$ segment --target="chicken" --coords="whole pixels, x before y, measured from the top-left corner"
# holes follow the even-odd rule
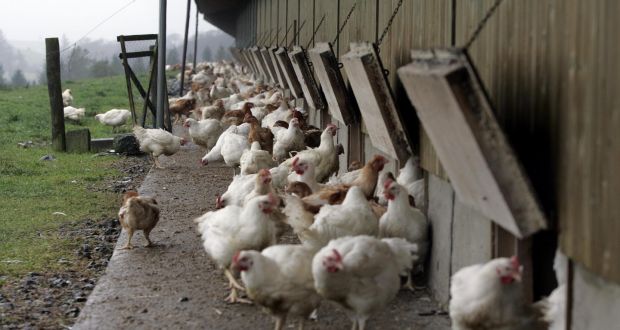
[[[229,126],[219,137],[215,145],[201,160],[202,165],[207,165],[211,162],[223,159],[227,165],[233,167],[240,164],[240,159],[244,150],[248,149],[247,132],[247,128],[242,125],[250,126],[246,124],[237,126]]]
[[[249,175],[235,175],[226,192],[220,196],[217,197],[216,202],[216,207],[221,208],[228,205],[235,205],[242,206],[247,195],[251,193],[255,187],[255,182],[258,174],[251,174]],[[276,190],[284,187],[286,183],[286,177],[288,173],[288,169],[281,167],[275,167],[269,170],[271,177],[271,184]]]
[[[102,114],[98,114],[94,117],[101,123],[108,126],[112,126],[114,131],[116,131],[117,127],[124,125],[129,118],[131,118],[131,113],[129,110],[121,109],[112,109]]]
[[[341,184],[356,185],[362,187],[365,195],[369,198],[373,196],[379,176],[379,172],[383,170],[385,165],[389,162],[386,158],[380,155],[376,155],[360,169],[345,173],[340,176],[330,178],[328,184]]]
[[[170,156],[179,151],[181,146],[185,145],[186,141],[184,138],[178,137],[162,129],[146,129],[135,125],[133,131],[140,145],[140,149],[144,152],[149,153],[152,157],[157,168],[161,168],[158,157],[161,155]]]
[[[316,176],[316,180],[319,182],[323,182],[331,175],[337,172],[339,166],[338,153],[337,148],[335,147],[333,138],[336,134],[338,127],[332,124],[329,124],[322,133],[321,138],[321,143],[318,148],[304,150],[297,153],[297,156],[308,160],[315,164]],[[281,164],[291,168],[292,164],[292,159],[289,159]]]
[[[379,219],[379,229],[380,237],[396,237],[405,239],[409,242],[414,243],[418,246],[419,265],[423,264],[429,247],[428,227],[429,225],[426,216],[417,208],[410,206],[407,191],[401,185],[388,178],[384,184],[384,194],[388,202],[387,212]],[[413,286],[411,280],[411,274],[408,274],[406,286],[413,291]]]
[[[383,156],[377,155],[362,168],[354,174],[357,174],[349,184],[345,184],[323,185],[321,189],[310,196],[304,197],[304,202],[316,207],[326,204],[332,205],[341,203],[345,195],[351,186],[359,186],[367,199],[372,198],[376,186],[378,173],[382,170],[384,166],[388,161]],[[334,182],[333,178],[329,181]]]
[[[201,116],[202,119],[214,119],[221,120],[225,112],[224,106],[222,100],[216,100],[212,105],[203,107],[200,110],[202,111]]]
[[[69,89],[67,89],[63,91],[62,96],[63,102],[63,106],[68,106],[72,105],[73,101],[72,91]]]
[[[242,302],[248,302],[238,298],[237,290],[244,290],[229,269],[234,255],[240,250],[261,250],[276,243],[276,228],[272,216],[279,203],[279,199],[273,194],[268,195],[257,197],[248,202],[244,207],[230,205],[220,210],[208,212],[195,220],[198,225],[198,230],[202,236],[204,248],[209,256],[224,272],[229,281],[231,292],[226,300],[231,303]]]
[[[156,200],[152,197],[146,197],[140,196],[135,192],[132,191],[125,193],[122,206],[121,207],[118,214],[121,226],[128,234],[128,240],[126,244],[122,249],[132,249],[131,240],[135,231],[138,230],[143,230],[147,243],[146,247],[153,246],[152,242],[149,237],[149,234],[159,221],[160,211]]]
[[[283,211],[287,216],[287,220],[302,242],[310,246],[319,247],[323,246],[333,239],[350,235],[367,235],[376,236],[378,233],[378,220],[360,188],[354,186],[349,189],[343,202],[339,205],[327,205],[323,206],[314,218],[312,213],[305,210],[301,200],[294,196],[287,196],[285,199],[285,207]]]
[[[270,129],[261,127],[257,119],[250,114],[244,117],[244,122],[250,124],[250,130],[248,136],[248,141],[251,143],[255,142],[259,142],[261,149],[266,151],[270,154],[273,152],[274,136]]]
[[[335,302],[346,309],[353,322],[353,329],[365,329],[366,322],[372,314],[384,308],[397,295],[400,285],[400,275],[408,272],[416,256],[417,246],[401,239],[396,238],[380,240],[369,236],[352,236],[333,240],[315,255],[312,262],[312,272],[316,291],[324,298]]]
[[[407,189],[409,195],[413,196],[414,201],[417,208],[423,209],[425,205],[425,201],[424,180],[421,175],[418,163],[417,158],[413,157],[410,157],[403,168],[401,170],[397,178],[398,183],[403,186]]]
[[[189,118],[190,111],[195,108],[196,104],[196,99],[193,91],[189,91],[187,94],[182,97],[175,100],[171,100],[169,105],[169,109],[170,113],[175,115],[175,124],[180,121],[183,115]]]
[[[303,329],[304,322],[320,304],[321,298],[314,288],[314,280],[312,274],[312,259],[316,251],[307,248],[301,245],[275,245],[267,248],[261,252],[255,251],[242,251],[233,258],[233,267],[241,272],[241,278],[245,286],[248,295],[257,304],[265,308],[275,319],[275,329],[280,330],[284,328],[288,316],[297,318],[299,322],[299,329]]]
[[[251,109],[254,105],[253,103],[247,102],[243,106],[243,108],[239,110],[230,110],[225,112],[221,120],[226,125],[238,125],[242,124],[244,120],[246,115],[251,114]]]
[[[292,113],[289,108],[286,100],[282,100],[279,107],[275,110],[265,116],[262,120],[262,127],[271,128],[275,123],[275,122],[280,120],[284,121],[289,122],[292,117]]]
[[[567,280],[568,258],[558,249],[555,256],[553,267],[555,271],[558,284],[557,288],[553,290],[549,296],[534,304],[534,307],[540,310],[542,321],[548,323],[548,330],[562,330],[566,329],[567,289],[568,278]]]
[[[244,205],[248,203],[248,201],[258,196],[262,196],[271,193],[275,193],[275,192],[271,183],[272,179],[271,172],[266,169],[262,169],[256,174],[254,189],[250,193],[245,196],[243,204]]]
[[[302,198],[303,198],[312,194],[312,190],[311,189],[306,183],[302,182],[290,182],[285,188],[285,193]]]
[[[184,123],[184,127],[187,127],[191,138],[194,143],[208,150],[212,149],[215,145],[219,137],[223,131],[223,128],[220,121],[216,119],[206,119],[198,121],[192,118],[187,118]]]
[[[452,328],[456,330],[472,329],[502,329],[511,330],[540,329],[539,317],[535,314],[535,310],[525,303],[521,279],[522,275],[522,268],[517,257],[513,256],[512,258],[498,258],[482,264],[478,264],[462,268],[452,276],[450,291],[451,298],[449,307],[452,324]]]
[[[64,118],[65,118],[78,122],[85,117],[85,108],[75,108],[71,106],[65,106],[63,110],[64,114]]]
[[[210,93],[210,97],[213,99],[219,99],[229,97],[232,93],[232,91],[224,86],[224,84],[220,84],[220,85],[213,84]]]
[[[296,118],[292,118],[287,129],[278,131],[276,137],[276,141],[273,147],[273,158],[279,163],[290,157],[289,154],[293,151],[300,151],[305,149],[305,136],[299,126],[299,120]]]
[[[316,181],[315,170],[315,165],[311,162],[305,159],[301,159],[297,156],[292,159],[292,167],[295,175],[293,182],[302,182],[308,185],[311,191],[311,193],[315,193],[324,188],[324,186]]]
[[[250,149],[243,151],[242,155],[240,159],[241,174],[252,174],[257,172],[262,169],[267,169],[271,168],[276,165],[272,158],[271,154],[267,150],[262,150],[258,141],[253,141]]]

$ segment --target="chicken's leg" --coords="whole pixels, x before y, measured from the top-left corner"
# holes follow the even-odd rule
[[[153,156],[154,162],[155,163],[155,167],[159,169],[163,169],[163,168],[160,163],[159,161],[159,157]]]
[[[154,245],[150,239],[149,234],[150,236],[150,233],[153,228],[148,228],[150,229],[145,229],[143,230],[145,238],[146,238],[147,242],[147,245],[146,243],[145,247],[150,247]]]
[[[233,287],[232,286],[229,296],[224,300],[227,302],[231,304],[239,303],[250,304],[254,304],[251,300],[239,297],[237,292],[237,288]]]
[[[125,246],[121,248],[120,249],[120,250],[131,249],[134,247],[131,245],[131,241],[133,234],[134,230],[131,228],[127,228],[128,238],[128,240]]]
[[[413,285],[412,276],[410,272],[407,277],[407,280],[404,286],[406,288],[412,292],[415,292],[415,289]]]
[[[238,289],[242,291],[245,291],[245,288],[236,280],[234,276],[230,271],[229,269],[224,269],[225,275],[229,281],[229,287]]]
[[[305,321],[303,318],[299,320],[298,330],[304,330]]]
[[[358,330],[358,323],[357,318],[353,318],[352,320],[353,324],[352,322],[352,328],[350,329],[354,330]]]
[[[286,319],[286,315],[282,316],[276,316],[275,319],[275,330],[282,330],[284,327]]]
[[[358,330],[365,330],[365,326],[366,322],[367,319],[365,317],[358,319]]]

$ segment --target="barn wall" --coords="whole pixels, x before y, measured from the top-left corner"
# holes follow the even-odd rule
[[[617,61],[620,56],[620,19],[620,2],[613,0],[523,0],[504,2],[471,46],[469,52],[495,109],[497,118],[529,176],[552,226],[559,229],[561,249],[585,269],[620,284],[620,244],[620,203],[613,203],[620,192],[620,183],[616,173],[620,165],[620,140],[612,136],[620,125],[620,68]],[[350,41],[377,41],[399,0],[251,0],[238,22],[243,40],[249,40],[252,33],[281,26],[280,41],[292,20],[307,21],[299,36],[300,45],[307,46],[312,30],[325,13],[325,21],[316,34],[315,41],[332,41],[352,4],[358,5],[334,46],[339,57],[348,52]],[[422,167],[429,172],[429,191],[431,195],[428,212],[433,224],[438,223],[439,232],[433,234],[436,240],[451,240],[448,260],[436,258],[437,269],[430,283],[449,283],[449,275],[468,262],[482,261],[493,256],[525,251],[540,238],[519,243],[509,236],[492,228],[488,219],[460,205],[456,197],[449,203],[435,201],[433,195],[443,199],[448,195],[443,188],[449,181],[423,129],[419,129],[419,141],[414,141],[413,152],[420,155]],[[409,62],[409,50],[413,48],[448,47],[464,44],[495,0],[405,0],[380,48],[382,62],[389,72],[388,79],[401,111],[413,111],[396,76],[396,69]],[[357,126],[341,129],[337,140],[345,145],[347,156],[341,156],[343,170],[353,154],[363,162],[378,153],[364,133],[352,150],[348,139],[357,139],[359,130],[364,131],[364,122]],[[263,9],[279,19],[261,21]],[[330,122],[329,115],[321,113],[315,124]],[[418,129],[416,122],[406,122],[412,130]],[[396,169],[400,164],[393,160],[389,169]],[[445,292],[437,292],[438,297],[445,299]],[[290,31],[285,44],[290,42],[293,35]]]

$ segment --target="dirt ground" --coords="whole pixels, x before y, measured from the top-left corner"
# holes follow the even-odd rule
[[[118,221],[113,217],[103,219],[86,219],[61,226],[57,235],[77,242],[74,252],[78,260],[58,260],[65,264],[62,271],[32,272],[18,279],[7,280],[0,288],[0,329],[61,329],[69,327],[75,321],[99,277],[104,273],[120,232]],[[111,179],[103,183],[92,184],[88,189],[121,192],[139,188],[149,168],[147,157],[119,157],[113,166],[123,173],[121,177]]]
[[[212,209],[217,194],[223,193],[232,179],[233,170],[223,164],[211,164],[207,167],[201,167],[199,161],[203,154],[196,146],[188,146],[172,157],[162,157],[162,163],[167,169],[152,169],[140,189],[141,194],[156,196],[161,207],[161,220],[150,236],[157,245],[151,248],[141,247],[145,242],[141,232],[133,237],[134,250],[115,250],[104,274],[93,290],[73,329],[271,329],[273,325],[270,317],[255,306],[226,304],[224,300],[228,293],[227,283],[222,273],[206,255],[192,220]],[[423,291],[415,292],[401,291],[396,300],[385,310],[370,319],[367,326],[371,329],[450,329],[448,316],[433,314],[437,307]],[[308,329],[348,329],[351,325],[343,310],[333,304],[326,302],[319,308],[318,321],[307,322]],[[117,247],[124,245],[128,236],[123,231],[117,243]]]

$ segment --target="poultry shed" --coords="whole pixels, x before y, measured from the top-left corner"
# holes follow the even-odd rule
[[[423,210],[430,222],[432,243],[427,266],[428,286],[434,298],[445,306],[449,303],[451,278],[459,269],[496,258],[518,255],[524,267],[524,297],[531,302],[549,294],[556,286],[553,263],[556,248],[568,256],[569,325],[574,329],[593,328],[612,328],[619,321],[617,313],[606,313],[602,306],[618,306],[620,296],[597,294],[604,291],[616,292],[620,281],[620,246],[617,242],[620,207],[612,198],[620,192],[620,182],[614,172],[620,165],[620,143],[610,135],[620,123],[617,110],[618,96],[608,93],[620,84],[616,60],[620,51],[617,40],[618,22],[609,15],[618,12],[618,4],[610,0],[582,1],[493,1],[411,0],[389,1],[353,0],[273,0],[229,1],[195,0],[204,19],[237,38],[232,54],[252,72],[269,80],[286,81],[294,98],[301,98],[318,84],[320,97],[303,102],[312,124],[321,128],[333,123],[340,128],[335,137],[345,151],[340,157],[340,172],[344,172],[352,161],[366,162],[378,153],[389,159],[388,169],[396,174],[410,154],[418,157],[421,170],[414,175],[423,179],[425,196]],[[528,184],[515,195],[520,198],[530,193],[540,221],[522,215],[511,220],[514,227],[470,200],[470,192],[458,183],[476,176],[479,171],[465,171],[449,151],[467,147],[463,140],[447,140],[453,131],[448,126],[427,126],[426,117],[417,117],[423,106],[410,99],[412,82],[398,70],[411,63],[411,50],[452,49],[465,46],[472,69],[468,74],[480,83],[475,95],[489,104],[486,111],[496,120],[496,132],[501,133],[511,151],[512,166]],[[353,44],[362,42],[376,44],[373,63],[352,58]],[[291,65],[292,59],[305,61],[314,81],[308,85],[308,72],[301,75]],[[374,62],[382,73],[374,80],[370,71]],[[497,185],[502,192],[512,182],[510,178]],[[483,19],[486,26],[479,31],[474,31]],[[364,95],[361,80],[369,84]],[[370,110],[382,116],[369,117]],[[490,8],[497,11],[485,18]],[[442,146],[438,143],[442,138],[448,142]],[[395,146],[394,153],[384,145]]]

